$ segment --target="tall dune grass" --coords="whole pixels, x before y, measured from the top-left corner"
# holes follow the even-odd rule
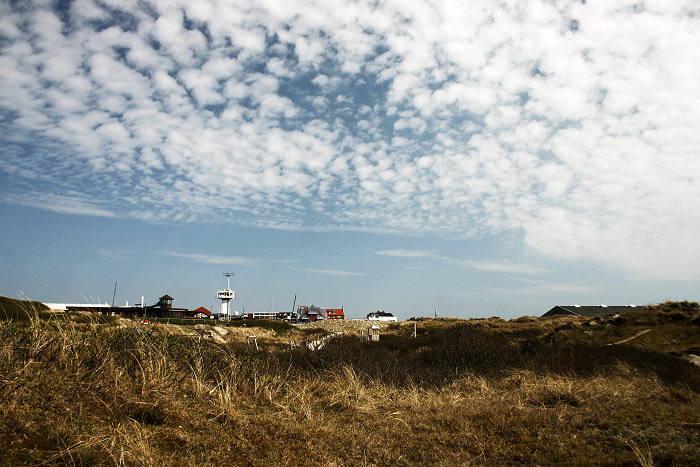
[[[218,343],[185,335],[168,335],[133,325],[37,318],[26,321],[1,321],[0,328],[0,458],[10,465],[390,465],[639,464],[693,465],[700,456],[700,370],[675,357],[627,346],[607,346],[516,340],[491,329],[457,324],[417,336],[386,335],[377,343],[361,343],[354,337],[333,338],[322,350],[254,351],[244,346]]]

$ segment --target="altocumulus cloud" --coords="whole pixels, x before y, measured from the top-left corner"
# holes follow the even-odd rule
[[[619,265],[639,277],[694,279],[700,278],[700,132],[700,9],[694,0],[634,2],[607,0],[581,2],[399,1],[120,1],[77,0],[73,2],[3,2],[0,6],[0,145],[3,201],[80,214],[142,218],[152,222],[220,221],[282,229],[340,229],[467,238],[521,230],[526,246],[551,257],[590,258]],[[472,267],[498,268],[490,263]]]

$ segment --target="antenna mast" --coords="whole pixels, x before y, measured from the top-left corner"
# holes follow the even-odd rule
[[[117,285],[117,281],[115,281],[114,291],[113,293],[112,308],[114,308],[115,299],[116,295]]]
[[[227,277],[227,289],[230,289],[230,277],[234,275],[234,273],[226,272],[227,273],[223,273],[223,276]]]

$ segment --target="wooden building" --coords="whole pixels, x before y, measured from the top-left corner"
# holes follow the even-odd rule
[[[189,310],[185,308],[174,308],[172,305],[174,299],[170,296],[166,294],[160,298],[156,305],[149,306],[145,308],[145,316],[157,318],[185,318],[189,316]]]

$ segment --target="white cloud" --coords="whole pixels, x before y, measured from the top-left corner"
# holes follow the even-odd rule
[[[2,197],[3,201],[8,203],[38,208],[63,214],[105,217],[111,218],[116,217],[115,213],[77,195],[60,195],[34,192],[30,192],[20,196],[7,195]]]
[[[179,76],[185,85],[193,94],[197,100],[199,105],[206,106],[206,105],[219,104],[225,101],[224,97],[220,93],[218,89],[218,83],[215,75],[199,69],[186,69],[180,71]]]
[[[119,247],[113,248],[105,248],[96,250],[97,254],[104,257],[115,259],[128,259],[132,257],[135,252],[131,250]]]
[[[491,272],[527,274],[539,275],[549,273],[553,272],[546,268],[540,268],[525,264],[521,264],[506,262],[484,261],[477,261],[467,260],[463,263],[470,267],[480,270]]]
[[[387,2],[220,2],[154,1],[148,10],[142,2],[79,1],[62,11],[50,4],[0,6],[0,95],[2,176],[19,178],[4,198],[64,212],[147,217],[154,222],[207,220],[286,229],[338,229],[461,238],[492,236],[507,231],[522,232],[526,247],[551,257],[591,259],[616,266],[636,278],[700,279],[700,219],[700,87],[700,17],[692,0],[647,4],[634,10],[624,1],[494,3],[487,0]],[[525,264],[473,261],[467,266],[494,271],[535,274],[544,272]],[[47,167],[40,177],[62,201],[56,207],[29,188],[38,167]]]
[[[266,67],[267,70],[274,75],[281,77],[291,76],[293,74],[291,70],[286,67],[285,61],[278,58],[272,58],[267,62]]]
[[[380,255],[397,257],[406,258],[435,258],[437,255],[433,252],[425,250],[416,250],[394,249],[386,250],[377,251],[376,254]]]
[[[287,263],[292,261],[290,260],[274,260],[262,258],[240,256],[220,255],[215,255],[199,253],[183,253],[168,251],[163,251],[162,254],[175,257],[188,259],[194,261],[212,264],[229,265],[256,266],[261,264],[280,263]]]
[[[405,258],[424,258],[431,259],[443,262],[472,268],[489,272],[509,273],[540,275],[553,272],[546,268],[542,268],[526,264],[518,263],[491,261],[462,260],[443,255],[432,251],[423,250],[390,249],[377,251],[376,254],[386,256]]]
[[[362,276],[367,274],[364,273],[353,272],[347,271],[337,270],[317,269],[305,268],[306,271],[320,274],[329,275],[357,276]]]
[[[500,294],[514,294],[537,295],[554,292],[558,292],[570,294],[590,295],[601,291],[603,287],[596,285],[583,284],[575,282],[570,283],[561,283],[535,284],[525,287],[517,287],[513,288],[505,287],[484,287],[479,290],[486,292]]]
[[[589,295],[600,291],[602,288],[601,286],[576,283],[554,283],[539,287],[542,289],[560,292],[579,294],[585,294]]]

